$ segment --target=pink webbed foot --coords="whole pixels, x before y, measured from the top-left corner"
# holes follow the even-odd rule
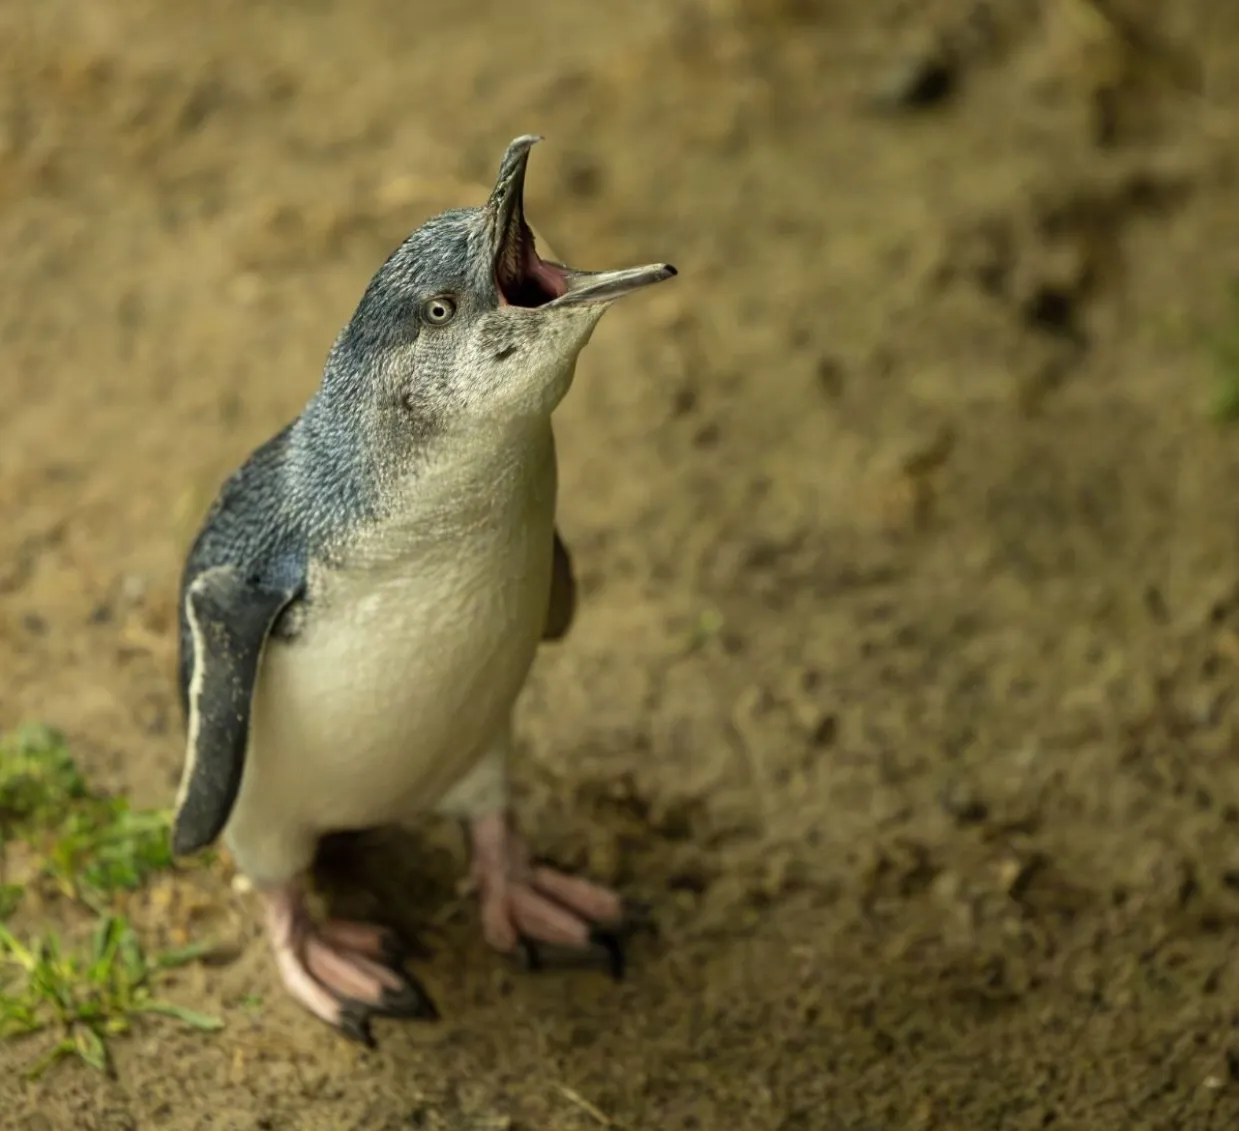
[[[370,1025],[372,1016],[437,1019],[438,1011],[420,984],[403,969],[408,951],[391,931],[377,925],[334,920],[319,924],[310,919],[301,890],[292,887],[265,894],[268,928],[276,964],[285,987],[299,1003],[328,1024],[370,1047],[375,1047]]]
[[[625,959],[621,933],[626,911],[621,898],[609,889],[531,861],[524,841],[512,828],[505,813],[493,813],[474,820],[470,827],[473,878],[478,888],[483,934],[489,945],[502,953],[522,952],[531,969],[541,966],[540,944],[580,952],[599,950],[606,955],[612,977],[623,978]]]

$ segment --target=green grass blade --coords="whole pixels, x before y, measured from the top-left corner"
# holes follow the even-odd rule
[[[75,1050],[77,1054],[85,1063],[101,1072],[109,1072],[109,1059],[106,1047],[101,1037],[93,1028],[82,1026],[75,1031]]]
[[[176,1019],[200,1031],[218,1031],[224,1028],[223,1019],[163,1001],[150,1001],[135,1009],[134,1012],[161,1015]]]

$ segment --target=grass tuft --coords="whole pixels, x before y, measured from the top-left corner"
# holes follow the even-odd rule
[[[201,945],[148,957],[124,917],[111,915],[99,918],[85,954],[65,953],[56,933],[47,934],[35,944],[21,942],[6,926],[0,924],[0,1039],[27,1036],[53,1028],[60,1036],[29,1070],[29,1076],[36,1076],[61,1059],[76,1056],[98,1071],[113,1073],[107,1039],[130,1031],[135,1016],[159,1013],[201,1030],[212,1031],[223,1027],[219,1019],[158,999],[152,987],[158,973],[194,960],[206,950]]]
[[[139,888],[152,874],[171,866],[170,813],[132,811],[126,799],[92,792],[57,730],[32,725],[0,739],[0,863],[10,845],[24,844],[30,858],[26,883],[0,882],[0,1040],[54,1031],[57,1039],[35,1062],[30,1074],[39,1075],[55,1062],[74,1056],[102,1072],[112,1072],[108,1038],[129,1032],[137,1016],[158,1013],[205,1032],[222,1028],[222,1021],[161,999],[156,992],[160,974],[200,957],[207,948],[200,945],[149,955],[125,917],[114,910],[114,895]],[[67,947],[56,932],[47,932],[36,939],[21,939],[7,923],[20,906],[29,888],[46,885],[90,911],[95,921],[88,946]]]
[[[133,812],[126,798],[105,796],[91,792],[58,731],[34,725],[0,740],[0,850],[8,840],[23,840],[41,861],[41,872],[62,893],[102,915],[115,891],[136,890],[151,874],[172,866],[169,831],[171,815],[164,812]]]

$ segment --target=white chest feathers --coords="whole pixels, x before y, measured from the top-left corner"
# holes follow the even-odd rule
[[[550,593],[556,481],[554,449],[548,425],[545,436],[507,452],[483,453],[411,483],[407,503],[387,521],[361,534],[337,568],[313,566],[300,631],[290,643],[272,639],[264,656],[253,705],[249,754],[232,824],[290,822],[313,832],[396,821],[434,806],[504,732],[544,630]]]

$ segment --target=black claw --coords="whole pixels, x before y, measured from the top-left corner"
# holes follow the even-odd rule
[[[591,931],[590,940],[593,945],[606,953],[608,968],[612,978],[616,981],[622,981],[625,975],[626,961],[623,942],[619,934],[615,931],[596,928]]]
[[[530,972],[540,972],[543,968],[543,963],[541,950],[538,944],[533,940],[521,935],[518,940],[518,948],[523,968]]]
[[[362,1044],[372,1051],[378,1047],[372,1033],[369,1011],[357,1004],[351,1003],[342,1008],[338,1028],[343,1035]]]

